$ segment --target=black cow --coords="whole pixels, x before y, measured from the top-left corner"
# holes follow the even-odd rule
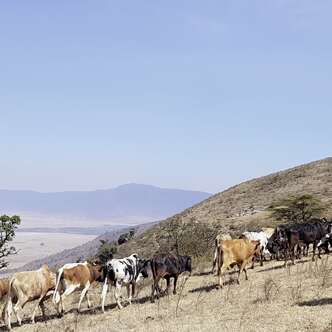
[[[317,219],[313,219],[309,222],[305,223],[289,224],[281,225],[277,227],[275,232],[274,241],[278,246],[284,249],[285,253],[285,260],[287,260],[287,256],[291,256],[294,263],[295,249],[300,249],[301,245],[306,246],[304,251],[308,251],[309,245],[312,244],[313,246],[313,255],[312,260],[314,260],[316,248],[318,243],[328,232],[331,227],[331,224],[323,220]],[[317,256],[320,258],[320,251]]]
[[[151,269],[154,281],[152,288],[151,302],[154,302],[154,296],[156,291],[158,298],[161,291],[159,285],[159,280],[162,278],[166,279],[167,284],[166,293],[168,293],[170,286],[170,278],[174,278],[174,283],[173,294],[176,294],[176,285],[178,277],[181,273],[186,272],[191,273],[192,269],[192,262],[191,257],[187,256],[178,256],[171,254],[161,254],[153,257],[150,261]]]

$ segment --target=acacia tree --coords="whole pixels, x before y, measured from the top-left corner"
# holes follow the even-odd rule
[[[6,258],[10,255],[12,255],[17,253],[17,251],[14,247],[9,245],[9,244],[13,239],[15,236],[15,232],[17,228],[21,221],[20,217],[15,215],[11,217],[10,217],[6,215],[2,215],[1,217],[0,215],[0,269],[7,267],[9,263],[8,262]]]
[[[308,222],[313,218],[320,218],[325,210],[326,208],[321,201],[317,198],[309,194],[305,194],[301,195],[295,196],[294,195],[280,200],[272,204],[269,209],[273,217],[277,220],[289,222],[300,223]]]

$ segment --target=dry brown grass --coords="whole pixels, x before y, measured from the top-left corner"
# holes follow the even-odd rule
[[[283,262],[266,262],[264,266],[248,271],[249,280],[245,281],[242,275],[240,286],[233,282],[235,276],[231,271],[226,278],[226,284],[222,290],[215,289],[217,278],[208,273],[211,265],[201,262],[198,268],[188,280],[183,276],[180,280],[178,286],[178,295],[163,297],[154,304],[149,302],[150,288],[150,281],[146,281],[139,291],[139,295],[133,304],[120,311],[115,306],[113,297],[108,297],[108,305],[106,314],[101,313],[99,306],[100,286],[94,288],[91,294],[96,305],[95,309],[78,314],[72,309],[77,305],[78,293],[68,299],[67,308],[68,312],[60,319],[55,317],[55,309],[48,303],[48,313],[51,317],[44,321],[40,320],[34,325],[28,324],[15,328],[16,332],[25,331],[118,331],[261,331],[317,331],[326,332],[331,331],[332,325],[331,311],[332,307],[332,257],[324,256],[322,260],[311,262],[310,258],[301,260],[294,266],[282,267]],[[24,311],[30,314],[31,305]]]

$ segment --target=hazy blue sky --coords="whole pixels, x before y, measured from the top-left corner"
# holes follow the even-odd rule
[[[175,1],[129,1],[93,0],[20,1],[1,1],[0,20],[0,189],[31,189],[44,191],[83,190],[113,187],[123,183],[134,182],[215,192],[244,180],[332,155],[332,25],[331,21],[332,1],[319,0]]]

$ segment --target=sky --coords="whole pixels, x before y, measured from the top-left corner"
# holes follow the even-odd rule
[[[325,0],[205,0],[129,1],[95,0],[19,1],[2,1],[0,15],[0,188],[46,191],[87,190],[111,188],[124,183],[142,183],[168,187],[218,192],[242,181],[332,155],[332,42],[331,1]]]

